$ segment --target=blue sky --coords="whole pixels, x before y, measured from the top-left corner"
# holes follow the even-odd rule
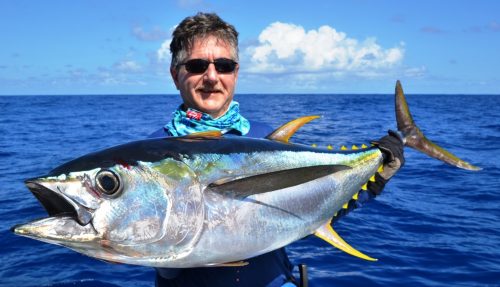
[[[37,94],[168,94],[177,93],[168,73],[169,60],[168,45],[172,28],[185,17],[200,11],[217,13],[240,31],[240,76],[236,93],[392,93],[396,79],[401,79],[407,93],[485,94],[500,94],[500,1],[492,0],[391,1],[387,0],[371,1],[356,0],[350,1],[220,1],[186,0],[182,1],[72,0],[31,1],[23,0],[0,0],[0,95]]]

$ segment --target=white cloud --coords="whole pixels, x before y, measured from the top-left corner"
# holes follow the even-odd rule
[[[156,52],[158,61],[163,63],[168,61],[171,59],[170,50],[170,44],[172,39],[168,39],[164,41],[161,46]]]
[[[404,56],[404,42],[393,48],[383,48],[377,43],[375,38],[368,38],[361,42],[353,38],[349,38],[345,33],[340,32],[329,26],[322,26],[315,30],[306,31],[302,26],[287,23],[275,22],[270,25],[261,32],[258,44],[250,46],[244,51],[250,62],[246,67],[246,72],[261,74],[280,73],[322,73],[326,72],[335,75],[356,74],[354,75],[371,77],[375,75],[379,75],[401,64]]]
[[[114,67],[117,70],[123,72],[138,72],[142,70],[142,69],[141,65],[134,61],[130,60],[126,60],[115,64]]]
[[[156,52],[156,61],[159,63],[170,63],[171,58],[170,49],[170,44],[172,40],[173,39],[169,38],[164,41],[163,42],[160,47]],[[176,29],[177,25],[175,25],[169,28],[169,34],[172,34],[175,29]]]

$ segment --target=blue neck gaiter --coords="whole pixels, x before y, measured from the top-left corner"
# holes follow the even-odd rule
[[[228,110],[225,114],[215,120],[208,114],[189,108],[185,112],[182,108],[182,104],[174,111],[172,121],[165,125],[164,128],[173,136],[184,136],[192,133],[215,130],[219,130],[224,134],[229,132],[244,135],[248,133],[250,129],[250,125],[249,121],[239,114],[239,103],[232,101]]]

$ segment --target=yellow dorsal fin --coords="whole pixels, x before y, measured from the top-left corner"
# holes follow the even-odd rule
[[[187,139],[202,138],[218,138],[222,137],[222,135],[221,131],[215,130],[211,131],[206,131],[193,133],[185,136],[183,136],[181,137]]]
[[[319,116],[304,116],[291,121],[283,125],[274,131],[269,135],[265,138],[277,141],[287,143],[289,142],[289,140],[297,130],[305,124],[315,119],[319,118]]]
[[[366,255],[355,249],[343,240],[333,229],[329,222],[318,229],[317,231],[313,234],[329,243],[335,247],[347,253],[356,257],[364,259],[370,261],[377,261],[377,259],[371,257]]]

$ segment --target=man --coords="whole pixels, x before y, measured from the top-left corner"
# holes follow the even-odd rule
[[[172,58],[170,70],[172,78],[184,102],[173,114],[173,118],[165,127],[154,133],[151,137],[166,136],[181,136],[196,132],[211,130],[218,130],[227,135],[258,137],[264,137],[271,133],[272,129],[264,124],[247,120],[239,112],[239,105],[233,99],[239,69],[238,58],[238,33],[233,26],[225,22],[215,14],[198,13],[194,16],[185,18],[175,29],[170,47]],[[246,260],[248,265],[241,267],[225,267],[178,269],[157,268],[156,286],[296,286],[296,280],[292,274],[293,266],[290,262],[284,248]],[[376,175],[376,181],[369,186],[367,191],[360,194],[360,200],[351,202],[348,209],[336,217],[336,219],[365,201],[379,194],[387,181],[404,163],[403,146],[396,134],[391,134],[377,142],[381,150],[389,154],[382,173]]]

